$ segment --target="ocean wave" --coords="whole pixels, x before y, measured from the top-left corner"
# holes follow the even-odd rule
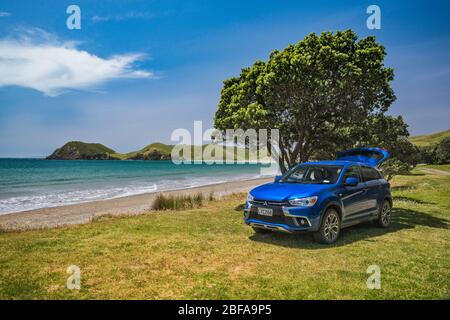
[[[4,199],[0,199],[0,214],[5,214],[52,207],[90,202],[94,201],[111,199],[129,196],[162,191],[183,189],[220,183],[240,180],[253,179],[261,176],[252,174],[234,176],[188,176],[177,180],[171,179],[162,179],[158,181],[145,183],[127,185],[123,186],[89,188],[77,190],[73,190],[53,192],[48,191],[42,194],[34,194],[11,197]]]

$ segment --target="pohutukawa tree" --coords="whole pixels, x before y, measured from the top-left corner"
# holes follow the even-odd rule
[[[234,77],[224,81],[218,109],[215,116],[215,127],[220,130],[231,129],[280,129],[280,166],[283,171],[299,162],[307,161],[316,155],[333,153],[338,147],[356,145],[360,141],[367,141],[367,130],[359,130],[363,126],[371,126],[370,119],[378,119],[377,126],[384,114],[395,100],[395,96],[390,84],[394,77],[393,69],[384,66],[385,48],[372,36],[358,40],[358,36],[352,30],[340,32],[324,32],[320,36],[312,33],[296,44],[290,45],[282,51],[273,50],[267,62],[258,60],[251,67],[243,69],[239,77]]]

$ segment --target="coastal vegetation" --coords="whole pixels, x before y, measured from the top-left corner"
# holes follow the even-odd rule
[[[199,208],[203,206],[205,199],[203,193],[198,193],[194,195],[166,195],[161,193],[157,195],[153,203],[152,208],[157,211],[166,210],[181,210],[186,209]],[[213,201],[213,195],[210,195],[208,199],[209,201]]]
[[[170,160],[170,153],[173,146],[160,143],[153,143],[137,151],[123,154],[98,143],[89,143],[78,141],[72,141],[57,149],[46,158],[50,160]]]
[[[406,176],[395,176],[391,182],[394,199],[393,221],[389,228],[382,229],[366,224],[345,229],[339,241],[334,246],[325,246],[314,243],[308,235],[268,234],[255,234],[252,229],[242,223],[242,205],[246,194],[236,194],[217,201],[206,201],[203,207],[182,210],[150,211],[144,215],[101,219],[90,224],[46,230],[0,233],[0,299],[7,299],[346,299],[449,299],[450,280],[450,175],[427,173],[428,166],[419,166]],[[65,286],[69,275],[65,272],[70,265],[79,266],[81,273],[81,290],[70,290]],[[368,267],[375,264],[381,269],[381,289],[367,289]],[[432,166],[436,170],[448,170],[448,166]]]
[[[64,159],[65,160],[75,160],[79,159],[92,160],[105,160],[109,159],[111,155],[116,153],[115,151],[99,143],[88,143],[77,141],[72,141],[67,143],[60,148],[56,149],[47,159],[52,160]]]
[[[79,141],[72,141],[67,143],[63,146],[57,149],[45,159],[52,160],[171,160],[171,155],[174,145],[165,144],[157,142],[150,144],[139,150],[126,153],[119,153],[99,143],[87,143]],[[245,160],[239,158],[239,154],[238,149],[241,147],[222,146],[222,160]],[[205,149],[211,144],[205,144],[201,146],[189,146],[191,155],[189,159],[193,159],[197,147],[201,152],[204,160],[213,159],[214,153],[213,151],[211,155],[204,153]],[[248,149],[244,149],[243,153],[246,158],[248,158]],[[181,151],[181,157],[186,158],[183,153]]]

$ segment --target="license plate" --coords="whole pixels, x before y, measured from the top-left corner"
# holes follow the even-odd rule
[[[273,216],[273,209],[265,208],[258,208],[258,214],[260,215],[269,216]]]

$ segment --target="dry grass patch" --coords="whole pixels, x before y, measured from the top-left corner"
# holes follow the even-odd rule
[[[158,211],[165,210],[183,210],[188,209],[199,208],[203,206],[204,202],[204,197],[202,193],[198,193],[194,195],[166,195],[162,193],[157,195],[153,203],[153,209]]]

